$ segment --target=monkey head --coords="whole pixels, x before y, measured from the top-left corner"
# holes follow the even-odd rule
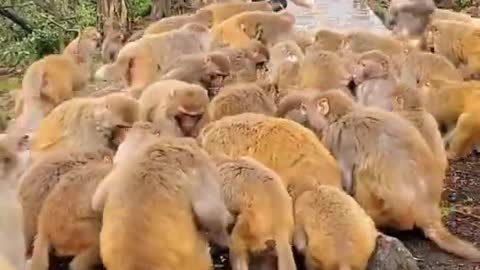
[[[238,24],[242,32],[251,39],[256,39],[268,46],[274,45],[277,42],[289,36],[292,32],[295,21],[295,16],[286,11],[275,13],[263,11],[253,11],[251,12],[245,12],[238,15],[237,14]]]
[[[101,34],[99,33],[95,27],[86,27],[82,32],[80,36],[80,40],[81,39],[87,40],[93,42],[91,43],[96,45],[93,47],[98,47],[100,43],[101,38]]]
[[[422,109],[425,104],[425,97],[422,92],[408,86],[404,84],[399,84],[394,90],[391,94],[392,100],[392,111],[399,111],[406,110],[410,111]]]
[[[422,35],[426,27],[429,23],[432,15],[435,9],[435,3],[431,0],[395,0],[391,2],[385,20],[385,24],[388,29],[392,30],[393,33],[398,36],[409,37]]]
[[[187,87],[172,89],[169,94],[169,104],[167,110],[167,118],[172,119],[177,125],[183,135],[189,137],[195,137],[203,125],[206,124],[207,118],[207,108],[209,101],[208,93],[205,89],[197,85],[192,84]]]
[[[227,56],[221,53],[217,53],[213,52],[205,55],[202,69],[202,73],[200,78],[200,82],[204,88],[208,90],[208,95],[211,99],[218,93],[219,89],[223,86],[225,78],[230,75],[230,61]]]
[[[11,133],[6,134],[1,134],[0,141],[0,182],[6,182],[9,184],[17,185],[15,182],[21,174],[27,167],[29,163],[30,159],[30,151],[27,150],[28,136],[18,136]]]
[[[257,72],[261,72],[266,70],[266,66],[270,58],[270,55],[268,50],[266,46],[260,42],[256,40],[251,40],[249,43],[247,50],[248,57],[255,65]]]
[[[200,24],[205,25],[207,28],[211,28],[213,25],[213,14],[211,10],[205,9],[198,9],[195,13],[194,15],[196,20],[194,20]]]
[[[161,135],[161,130],[153,125],[152,123],[143,121],[139,121],[134,123],[130,129],[126,132],[124,137],[120,141],[118,148],[112,161],[116,164],[125,160],[130,160],[133,154],[139,150],[141,146],[146,145],[151,141],[157,138]]]
[[[383,78],[389,75],[391,71],[391,61],[389,57],[383,53],[377,50],[372,50],[359,55],[356,64],[354,64],[352,77],[356,86],[367,80],[372,79],[379,78]]]
[[[338,51],[343,41],[344,36],[343,34],[332,31],[326,29],[322,29],[318,31],[317,31],[315,35],[314,44],[318,48],[323,50],[334,51]]]
[[[192,33],[200,42],[199,44],[203,49],[203,51],[209,51],[209,50],[211,43],[211,38],[209,30],[206,26],[199,23],[188,23],[184,25],[180,28]]]
[[[112,143],[116,146],[118,146],[125,135],[126,131],[137,121],[139,120],[139,105],[138,101],[133,98],[122,93],[112,93],[106,95],[102,97],[108,109],[112,114],[112,116],[116,124],[112,134]]]

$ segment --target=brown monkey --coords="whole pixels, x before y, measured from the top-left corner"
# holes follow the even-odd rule
[[[79,149],[54,151],[41,156],[32,163],[21,177],[19,181],[18,195],[23,211],[23,228],[27,253],[30,254],[34,238],[37,232],[38,216],[44,201],[47,197],[49,193],[59,181],[61,176],[68,172],[84,165],[91,161],[102,160],[106,157],[110,157],[113,155],[112,150],[105,148],[100,148],[93,151],[82,151],[80,146]]]
[[[49,270],[49,250],[54,249],[57,256],[75,256],[69,264],[69,268],[77,270],[90,269],[94,266],[102,263],[99,254],[99,236],[101,228],[101,215],[93,211],[91,207],[91,200],[97,186],[112,168],[111,157],[107,157],[105,161],[92,161],[76,168],[62,175],[57,183],[48,195],[44,202],[38,217],[38,232],[34,244],[31,266],[32,269]]]
[[[321,29],[316,32],[315,37],[314,45],[315,45],[317,49],[325,50],[335,52],[339,51],[341,48],[342,43],[345,37],[345,35],[341,33],[326,29]]]
[[[63,54],[70,56],[79,64],[85,63],[90,64],[91,59],[85,58],[85,56],[89,56],[93,55],[96,49],[99,44],[101,37],[100,33],[96,29],[95,27],[85,27],[81,32],[78,37],[71,41],[64,49]]]
[[[357,104],[347,95],[337,90],[330,90],[306,99],[301,95],[300,98],[311,125],[322,131],[322,140],[338,161],[342,173],[345,190],[352,192],[355,199],[362,206],[379,228],[388,227],[399,230],[411,230],[415,226],[421,228],[427,237],[432,240],[444,250],[476,262],[480,262],[480,252],[473,245],[454,236],[445,228],[441,221],[440,203],[445,171],[437,167],[438,161],[417,129],[405,119],[395,113],[363,107]]]
[[[267,47],[257,40],[250,40],[246,48],[239,48],[225,47],[215,50],[215,52],[219,52],[227,56],[230,62],[230,75],[226,79],[225,84],[239,82],[254,82],[264,74],[266,67],[266,63],[270,60],[270,55]]]
[[[435,158],[439,160],[439,170],[445,171],[448,165],[448,162],[443,141],[439,129],[438,125],[434,117],[425,110],[425,98],[422,92],[408,87],[404,84],[400,84],[391,92],[392,109],[410,122],[418,129],[430,148]]]
[[[448,20],[460,22],[470,23],[474,21],[474,19],[469,15],[464,13],[458,12],[452,10],[436,8],[433,13],[432,16],[432,21],[444,20]]]
[[[304,58],[304,54],[302,50],[297,43],[292,40],[288,40],[279,42],[269,49],[269,54],[270,52],[271,59],[268,64],[268,68],[273,77],[278,73],[278,69],[281,64],[286,60],[293,62],[303,62]]]
[[[189,23],[179,29],[156,35],[146,36],[134,42],[128,43],[121,49],[115,62],[101,67],[96,72],[96,78],[111,81],[123,81],[128,87],[127,91],[136,97],[140,96],[142,90],[147,86],[154,81],[158,73],[162,72],[165,67],[169,62],[182,55],[196,53],[200,53],[208,50],[210,41],[208,29],[202,25],[193,23]]]
[[[188,136],[195,137],[203,126],[208,120],[207,108],[209,100],[206,90],[200,86],[176,80],[163,80],[153,84],[146,88],[139,100],[140,106],[140,120],[151,122],[160,129],[162,133],[174,136]]]
[[[111,26],[113,27],[108,28],[105,33],[105,37],[102,43],[101,50],[102,61],[104,65],[105,64],[111,63],[115,61],[120,50],[123,47],[125,39],[125,35],[119,27],[115,27]]]
[[[322,90],[327,90],[337,88],[348,90],[348,85],[351,80],[351,76],[347,69],[343,60],[334,52],[317,50],[313,49],[308,49],[305,55],[304,61],[302,63],[300,68],[301,88],[312,88]]]
[[[261,256],[271,252],[276,254],[278,267],[273,269],[295,270],[296,268],[291,247],[294,225],[292,201],[280,177],[273,171],[254,159],[249,157],[222,160],[218,166],[221,178],[220,185],[229,211],[237,216],[231,235],[230,254],[230,264],[233,270],[243,270],[248,268],[250,257]],[[268,263],[263,260],[258,263]]]
[[[407,55],[400,71],[400,81],[408,84],[413,87],[416,87],[435,78],[440,78],[450,80],[455,80],[459,81],[463,80],[462,75],[445,56],[428,52],[414,51]]]
[[[261,162],[280,175],[291,196],[295,199],[298,194],[318,184],[324,184],[341,187],[339,170],[335,160],[311,131],[292,121],[253,113],[245,113],[240,115],[228,116],[210,123],[200,132],[199,139],[202,146],[211,154],[222,153],[231,157],[250,156]]]
[[[63,103],[55,109],[40,122],[40,124],[33,137],[32,147],[32,151],[36,154],[59,149],[70,149],[81,148],[85,151],[95,149],[99,147],[110,147],[115,148],[115,136],[125,128],[130,127],[138,118],[139,105],[137,101],[132,98],[120,93],[116,93],[98,98],[76,98]]]
[[[224,79],[230,75],[230,62],[227,56],[222,53],[216,52],[193,54],[181,56],[173,61],[163,70],[163,74],[160,78],[160,80],[178,80],[190,83],[198,84],[207,89],[209,98],[213,98],[217,94],[220,88],[224,85]]]
[[[143,141],[127,142],[131,140],[138,140],[141,136],[130,137],[129,133],[139,127],[135,126],[127,135],[124,142],[132,146],[121,149],[135,154],[135,159],[124,162],[120,161],[101,183],[98,187],[92,199],[92,207],[95,211],[103,212],[103,222],[100,238],[102,261],[107,269],[112,270],[128,268],[137,269],[147,266],[162,269],[200,269],[205,270],[213,268],[205,239],[200,232],[205,231],[207,238],[224,247],[229,243],[227,227],[231,222],[231,217],[223,201],[219,186],[220,177],[214,163],[192,138],[151,138],[149,144]],[[135,143],[142,143],[144,147],[136,148]],[[119,256],[124,259],[118,261]],[[116,154],[125,155],[121,152]]]
[[[64,55],[49,55],[37,61],[30,65],[24,75],[22,82],[22,90],[17,94],[15,102],[15,114],[17,118],[17,122],[30,131],[37,127],[41,119],[47,115],[51,110],[63,102],[74,97],[74,93],[83,89],[88,81],[88,76],[71,58]]]
[[[6,269],[8,264],[12,270],[18,270],[25,269],[25,251],[26,253],[25,241],[22,229],[22,211],[20,203],[17,198],[16,193],[19,177],[27,167],[29,160],[28,150],[26,152],[22,146],[24,138],[20,137],[13,133],[3,134],[0,140],[0,163],[1,167],[0,174],[0,269]]]
[[[158,34],[166,32],[180,28],[185,25],[189,23],[196,23],[204,26],[210,28],[212,24],[214,17],[213,18],[214,13],[212,11],[201,9],[192,14],[185,14],[163,18],[150,24],[144,31],[144,35],[149,35]]]
[[[453,63],[456,67],[460,69],[465,79],[474,79],[480,77],[480,54],[477,50],[477,45],[480,41],[480,27],[467,23],[452,21],[433,21],[426,31],[426,40],[427,48],[432,52],[440,54],[444,56]]]
[[[248,112],[259,113],[272,116],[275,114],[276,108],[273,98],[267,94],[264,90],[254,83],[240,83],[226,86],[227,87],[222,88],[219,94],[213,98],[208,107],[209,116],[209,120],[212,121],[218,120],[226,116],[239,114]]]
[[[353,70],[353,80],[356,86],[355,92],[355,96],[358,103],[365,106],[373,106],[389,110],[391,110],[391,100],[390,95],[397,85],[397,81],[392,74],[392,66],[390,58],[378,50],[373,50],[360,54]]]
[[[212,26],[216,26],[218,25],[227,19],[241,13],[251,11],[259,11],[272,12],[272,7],[269,1],[265,1],[248,2],[236,1],[238,2],[219,3],[215,3],[204,7],[198,10],[205,12],[210,12],[212,20]]]
[[[479,118],[480,113],[479,108],[476,104],[479,103],[480,93],[480,82],[476,81],[454,81],[439,79],[433,79],[423,84],[420,89],[426,97],[425,99],[427,111],[431,113],[437,121],[440,127],[446,127],[447,133],[444,137],[444,141],[449,144],[447,154],[449,158],[454,159],[468,155],[474,146],[480,142],[480,125]]]
[[[289,37],[301,48],[302,52],[305,52],[307,48],[313,44],[315,40],[314,33],[311,31],[294,29]]]
[[[385,20],[385,25],[396,35],[403,37],[418,37],[422,35],[425,29],[430,22],[431,16],[435,9],[435,4],[433,0],[392,0],[390,4]]]
[[[306,191],[299,196],[294,205],[295,213],[295,223],[294,244],[297,250],[304,254],[306,267],[310,270],[319,269],[352,269],[365,270],[371,255],[374,251],[378,233],[372,220],[354,199],[342,191],[330,186],[319,186],[314,189]]]
[[[215,44],[223,44],[238,48],[246,47],[251,39],[256,39],[260,41],[265,45],[270,46],[290,36],[295,22],[295,17],[291,14],[287,12],[278,12],[278,13],[262,11],[251,11],[249,12],[244,12],[231,17],[220,24],[212,28],[213,42]]]

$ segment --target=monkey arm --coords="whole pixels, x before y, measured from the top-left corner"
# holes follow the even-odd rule
[[[93,196],[92,195],[91,207],[95,212],[99,212],[99,213],[103,212],[103,211],[108,194],[108,191],[112,183],[116,177],[116,171],[114,168],[102,181],[98,186]]]

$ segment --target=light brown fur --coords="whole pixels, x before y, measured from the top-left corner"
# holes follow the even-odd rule
[[[112,156],[106,156],[105,161],[99,160],[91,161],[62,175],[57,183],[48,195],[44,202],[38,217],[38,232],[35,240],[31,264],[32,269],[43,270],[49,270],[49,250],[54,249],[57,256],[75,256],[69,265],[71,270],[88,270],[97,265],[101,264],[99,253],[99,236],[101,228],[101,215],[93,211],[91,207],[91,200],[97,186],[112,168]]]
[[[316,32],[315,37],[314,45],[319,49],[324,50],[335,52],[339,51],[341,48],[342,43],[345,37],[345,35],[341,33],[326,29],[321,29]]]
[[[245,113],[238,115],[225,117],[206,126],[199,135],[199,140],[202,146],[211,154],[220,153],[233,157],[250,156],[256,159],[280,175],[289,192],[294,199],[303,191],[319,184],[325,184],[340,187],[340,175],[336,162],[311,131],[292,121],[253,113]]]
[[[438,161],[420,133],[412,124],[395,113],[373,109],[367,109],[357,104],[348,96],[337,90],[330,90],[304,100],[302,106],[307,113],[310,124],[322,131],[322,141],[335,157],[342,171],[342,178],[344,189],[353,193],[356,200],[365,210],[375,222],[377,227],[388,227],[400,230],[411,230],[416,226],[422,229],[426,236],[445,250],[475,262],[480,261],[480,252],[473,245],[454,236],[442,225],[441,212],[439,205],[443,189],[444,169],[437,166]]]
[[[140,106],[140,120],[151,122],[162,131],[162,133],[174,136],[196,136],[201,128],[208,120],[207,108],[209,101],[207,91],[200,86],[176,80],[162,80],[147,87],[139,100]]]
[[[101,37],[100,33],[97,31],[95,27],[85,27],[81,32],[78,37],[71,41],[65,48],[62,54],[68,56],[72,57],[76,63],[80,66],[83,72],[89,77],[86,78],[90,79],[93,74],[93,57],[96,53],[97,47],[100,43]]]
[[[253,11],[260,11],[271,12],[272,8],[271,4],[267,1],[249,2],[243,2],[237,1],[239,2],[221,3],[215,3],[202,8],[198,11],[207,11],[211,13],[212,17],[212,27],[219,25],[221,23],[227,19],[233,16],[244,12]]]
[[[207,249],[207,242],[198,229],[206,230],[209,237],[218,237],[216,243],[223,245],[228,244],[227,226],[231,218],[223,202],[218,183],[218,172],[204,151],[190,138],[153,138],[140,149],[123,149],[136,151],[134,160],[120,161],[115,168],[102,182],[93,196],[92,205],[93,209],[103,213],[103,224],[100,236],[101,256],[105,267],[110,270],[125,269],[141,269],[147,266],[160,269],[195,269],[204,270],[213,268]],[[125,144],[131,139],[136,140],[138,136],[130,137],[127,133]]]
[[[131,93],[134,97],[139,97],[144,88],[154,81],[159,73],[164,69],[166,65],[179,56],[183,55],[208,51],[210,43],[208,29],[204,26],[197,24],[189,23],[178,29],[156,35],[146,36],[134,42],[128,43],[121,49],[115,62],[101,67],[97,70],[95,78],[110,81],[121,81],[128,87],[127,91]]]
[[[101,50],[102,61],[104,65],[105,64],[111,63],[115,61],[120,50],[123,46],[125,41],[125,35],[119,27],[115,28],[113,26],[109,28],[104,33],[105,37],[102,43]]]
[[[249,257],[271,252],[276,253],[278,260],[278,265],[277,269],[292,270],[296,269],[291,247],[294,224],[292,201],[279,176],[259,162],[249,157],[242,157],[221,162],[218,166],[221,178],[221,186],[228,210],[237,215],[235,225],[231,234],[230,257],[230,263],[233,270],[248,270]]]
[[[203,25],[208,28],[212,26],[214,19],[214,12],[207,9],[201,9],[192,14],[186,14],[168,17],[163,18],[157,21],[150,24],[144,31],[144,35],[152,35],[159,34],[180,28],[185,25],[189,23],[195,23]]]
[[[338,189],[327,186],[320,186],[314,189],[305,192],[295,201],[295,228],[294,241],[296,249],[305,254],[305,263],[308,270],[321,269],[329,270],[340,269],[346,269],[365,270],[370,257],[374,251],[378,233],[372,220],[354,199]]]
[[[219,94],[213,98],[209,105],[209,120],[212,121],[218,120],[226,116],[234,115],[248,112],[257,113],[273,116],[276,110],[276,107],[272,97],[256,84],[252,83],[241,83],[239,84],[232,84],[221,89]]]

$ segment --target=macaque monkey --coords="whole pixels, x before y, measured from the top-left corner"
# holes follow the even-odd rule
[[[232,223],[232,217],[225,206],[219,185],[220,177],[214,163],[192,138],[150,138],[148,142],[142,141],[149,136],[140,136],[136,130],[146,125],[134,125],[122,142],[132,147],[121,147],[117,155],[125,156],[125,152],[133,154],[135,158],[126,162],[119,160],[114,168],[99,185],[92,199],[92,208],[98,212],[103,212],[103,223],[100,235],[101,257],[106,268],[112,270],[129,268],[136,269],[151,267],[158,269],[197,269],[201,270],[214,269],[208,252],[206,238],[223,247],[229,246],[227,227]],[[143,144],[138,149],[136,144]],[[134,136],[129,136],[132,131]]]
[[[402,37],[410,38],[413,37],[420,37],[423,33],[426,27],[430,23],[431,16],[436,8],[433,0],[392,0],[385,18],[385,24],[388,29],[392,30],[393,34]]]
[[[39,157],[38,159],[34,160],[32,164],[19,179],[18,197],[22,206],[23,216],[23,229],[25,240],[25,245],[27,249],[27,255],[31,253],[32,247],[37,231],[38,217],[44,201],[50,192],[60,180],[61,176],[92,161],[98,161],[113,156],[113,151],[106,148],[100,148],[92,152],[79,150],[84,148],[80,146],[78,149],[68,150],[63,150],[48,153]]]
[[[163,80],[152,84],[146,88],[139,100],[140,106],[140,120],[151,122],[162,131],[163,134],[180,137],[186,136],[195,137],[203,126],[208,120],[207,108],[209,100],[206,90],[200,86],[176,80]]]
[[[210,123],[201,130],[198,140],[204,148],[212,155],[219,153],[232,157],[251,156],[279,174],[293,199],[302,192],[319,184],[331,185],[340,188],[340,172],[335,160],[324,147],[312,131],[292,121],[253,113],[246,113],[237,115],[224,117],[219,120]]]
[[[21,91],[16,95],[15,106],[15,114],[17,118],[17,123],[26,129],[26,133],[38,127],[40,120],[61,103],[74,97],[74,93],[80,91],[85,87],[88,80],[88,76],[71,58],[64,55],[49,55],[30,65],[26,71],[23,78]]]
[[[445,171],[448,165],[448,162],[444,144],[439,129],[438,125],[434,117],[425,110],[425,97],[423,93],[414,88],[411,88],[403,84],[399,84],[391,94],[392,110],[411,122],[419,131],[425,140],[433,154],[439,161],[439,169]]]
[[[264,72],[266,71],[266,64],[270,59],[270,55],[267,47],[257,40],[251,40],[246,48],[239,48],[225,47],[215,50],[215,52],[219,52],[227,56],[230,62],[230,75],[226,79],[225,84],[239,82],[253,82],[262,77]]]
[[[306,52],[307,47],[311,46],[314,42],[315,41],[314,32],[306,30],[301,30],[295,29],[291,32],[290,39],[292,40],[301,48],[302,52]]]
[[[41,121],[32,139],[32,151],[36,154],[44,153],[49,151],[81,148],[85,151],[93,150],[99,147],[110,147],[114,149],[119,145],[115,144],[116,136],[121,136],[122,131],[126,128],[130,127],[139,117],[139,105],[136,100],[124,94],[118,93],[114,93],[100,98],[75,98],[63,103],[55,109]]]
[[[26,252],[25,241],[22,228],[22,209],[16,195],[16,191],[18,186],[18,178],[25,170],[29,162],[29,156],[23,145],[25,137],[19,137],[14,133],[2,134],[0,141],[0,164],[1,168],[0,173],[0,269],[22,270],[26,267],[25,254]]]
[[[427,111],[432,114],[437,121],[440,127],[444,127],[447,131],[444,140],[448,144],[447,155],[450,159],[455,159],[464,157],[470,153],[473,147],[480,142],[480,121],[480,112],[477,104],[480,102],[480,83],[477,81],[457,81],[445,80],[437,78],[424,83],[419,89],[425,96],[425,106]]]
[[[101,263],[99,252],[99,236],[101,228],[101,215],[93,211],[91,207],[91,200],[97,186],[112,169],[112,157],[106,157],[104,161],[92,161],[74,169],[60,176],[59,181],[50,192],[44,202],[38,217],[38,232],[35,240],[31,262],[31,269],[44,270],[49,270],[49,250],[54,249],[56,255],[61,257],[74,256],[73,260],[69,263],[69,268],[73,270],[87,270]]]
[[[369,260],[375,249],[378,234],[373,221],[354,199],[339,189],[324,185],[306,191],[299,196],[295,202],[295,223],[294,244],[297,250],[305,255],[305,265],[308,270],[323,269],[348,269],[365,270]]]
[[[200,9],[206,6],[217,4],[230,3],[241,3],[250,2],[250,0],[193,0],[191,4],[194,9]]]
[[[404,82],[412,87],[416,87],[435,78],[440,78],[448,80],[453,80],[462,81],[463,79],[462,74],[455,67],[445,56],[428,52],[414,51],[407,55],[400,71],[400,81]]]
[[[210,52],[208,53],[203,53],[180,56],[165,67],[163,75],[160,78],[160,80],[179,80],[184,82],[197,84],[207,89],[209,98],[213,98],[217,94],[219,90],[224,84],[225,79],[230,75],[230,62],[227,56],[219,52]]]
[[[480,41],[480,26],[472,25],[472,23],[466,23],[451,21],[443,21],[433,21],[426,31],[426,43],[427,49],[434,53],[440,54],[444,56],[454,64],[461,71],[464,78],[467,79],[475,79],[480,78],[480,52],[477,51],[477,45]]]
[[[267,269],[275,269],[296,270],[296,267],[291,247],[294,225],[292,201],[280,177],[273,171],[251,157],[239,157],[239,158],[220,160],[218,167],[221,176],[220,184],[228,210],[236,215],[235,224],[231,233],[230,254],[230,263],[232,270],[249,270],[250,257],[266,256],[270,253],[275,253],[278,267],[271,267]],[[259,264],[268,264],[268,260],[260,260]]]
[[[93,68],[93,57],[95,54],[98,46],[100,45],[101,35],[96,29],[95,27],[85,27],[78,36],[66,46],[62,54],[73,58],[76,63],[80,66],[82,70],[88,77],[88,79],[92,78]]]
[[[214,12],[201,9],[192,14],[185,14],[163,18],[150,24],[145,30],[143,35],[150,35],[159,34],[173,30],[178,29],[189,23],[194,23],[202,25],[208,28],[212,26]]]
[[[218,25],[227,19],[243,12],[256,11],[272,12],[272,6],[269,1],[265,1],[249,2],[242,2],[242,1],[223,3],[215,3],[204,7],[198,10],[205,12],[210,12],[212,20],[212,28]]]
[[[106,28],[104,35],[104,39],[102,43],[101,50],[102,61],[104,65],[105,64],[111,63],[115,61],[120,50],[123,46],[125,42],[126,37],[119,25],[114,23],[110,23]]]
[[[285,12],[276,13],[263,11],[252,11],[248,12],[244,12],[231,17],[220,24],[212,28],[212,32],[213,44],[223,44],[238,48],[246,47],[251,39],[255,39],[260,41],[264,44],[269,47],[280,41],[288,38],[291,34],[295,22],[295,18],[292,14]]]
[[[343,60],[334,52],[311,49],[307,49],[304,60],[301,64],[300,68],[301,88],[311,88],[321,90],[327,90],[335,88],[340,88],[348,91],[348,86],[351,80],[351,76],[347,69]]]
[[[469,14],[458,12],[452,10],[436,8],[432,15],[431,21],[435,21],[442,20],[447,20],[461,22],[470,23],[474,22],[475,19],[470,16]]]
[[[378,50],[373,50],[360,54],[353,70],[353,80],[356,86],[355,92],[355,96],[358,103],[365,106],[375,106],[387,110],[391,110],[391,100],[390,96],[397,85],[397,81],[392,74],[392,66],[390,58]]]
[[[341,48],[342,43],[345,37],[345,34],[326,29],[322,29],[318,31],[317,31],[315,35],[315,38],[314,43],[317,49],[335,52],[338,52]]]
[[[253,113],[257,113],[274,116],[276,108],[273,98],[260,87],[254,83],[241,83],[237,84],[232,84],[221,89],[220,93],[212,99],[208,107],[209,119],[211,122],[227,116],[245,113],[249,112]]]
[[[208,29],[202,25],[193,23],[189,23],[178,29],[167,32],[162,34],[146,36],[134,42],[128,43],[121,49],[115,62],[110,64],[104,65],[98,69],[95,75],[97,79],[112,81],[120,81],[127,85],[127,92],[131,93],[134,97],[139,97],[142,90],[156,79],[158,74],[162,72],[166,65],[179,56],[183,55],[203,52],[208,50],[210,42]]]
[[[349,96],[338,90],[330,90],[309,98],[298,96],[302,101],[302,108],[307,115],[311,125],[322,131],[322,141],[335,157],[342,172],[343,188],[351,194],[373,220],[378,228],[388,227],[398,230],[410,230],[416,227],[420,228],[428,238],[435,242],[442,249],[475,262],[480,262],[480,252],[473,245],[454,236],[446,229],[441,220],[442,214],[439,206],[443,189],[444,169],[437,166],[438,160],[433,154],[425,140],[420,133],[413,125],[396,113],[364,107],[355,103]]]

